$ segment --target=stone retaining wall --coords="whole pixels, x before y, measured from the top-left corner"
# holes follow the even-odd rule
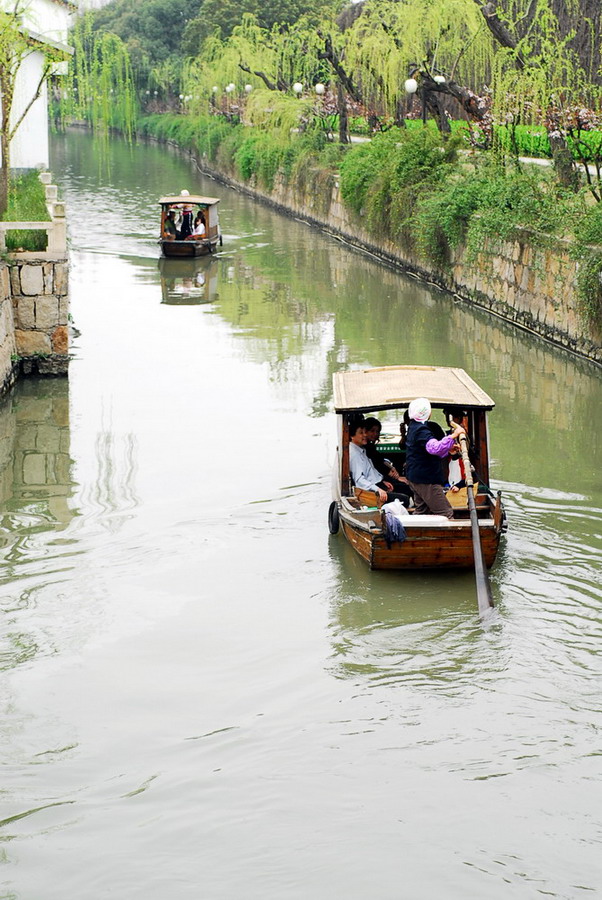
[[[15,363],[16,349],[9,267],[4,263],[0,262],[0,397],[13,385],[17,375],[17,367]]]
[[[35,371],[39,374],[66,374],[68,366],[68,268],[66,256],[57,256],[46,253],[19,253],[10,269],[10,276],[15,332],[16,353],[20,358],[21,370],[25,375]]]
[[[576,262],[571,258],[569,241],[549,239],[520,228],[513,240],[502,242],[486,242],[475,260],[468,261],[464,248],[458,248],[445,271],[436,271],[429,262],[416,256],[411,250],[391,241],[375,239],[362,225],[361,220],[343,204],[337,174],[325,178],[324,171],[306,174],[304,191],[286,184],[284,178],[277,178],[272,192],[262,189],[253,184],[242,183],[230,174],[216,169],[205,159],[195,161],[202,172],[276,208],[317,226],[355,246],[437,285],[462,300],[486,309],[493,314],[596,363],[602,364],[602,331],[587,321],[580,308],[576,287]]]

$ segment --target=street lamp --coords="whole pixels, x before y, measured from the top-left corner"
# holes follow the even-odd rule
[[[234,83],[229,83],[226,87],[225,89],[228,94],[232,93],[235,89],[235,87]]]
[[[315,88],[314,87],[316,94],[320,95],[320,96],[324,94],[326,89],[324,84],[320,83],[316,83]]]
[[[253,86],[250,84],[246,84],[244,87],[245,92],[248,94],[253,91]]]
[[[446,82],[446,78],[442,75],[435,75],[433,80],[437,83],[440,84],[445,84]]]
[[[405,80],[404,86],[406,93],[411,94],[415,94],[418,88],[418,82],[413,78],[409,78]]]
[[[302,83],[297,82],[293,84],[292,88],[295,94],[299,95],[303,92],[303,87]]]

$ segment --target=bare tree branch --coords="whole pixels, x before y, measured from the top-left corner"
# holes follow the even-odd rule
[[[38,84],[34,93],[22,112],[20,116],[9,132],[8,137],[9,141],[11,141],[20,125],[33,105],[40,96],[44,82],[46,81],[51,69],[51,63],[46,63],[39,80]]]
[[[291,87],[279,77],[276,82],[271,81],[265,73],[257,70],[253,70],[247,65],[239,61],[239,67],[244,71],[250,74],[253,74],[261,79],[269,90],[276,91],[287,92]]]

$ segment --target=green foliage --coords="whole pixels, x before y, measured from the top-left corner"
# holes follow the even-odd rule
[[[578,294],[583,315],[587,322],[601,328],[602,324],[602,205],[598,204],[587,212],[576,230],[575,239],[572,255],[578,262],[577,282]]]
[[[300,134],[263,131],[239,125],[233,125],[221,117],[213,116],[154,115],[139,119],[138,133],[167,141],[173,141],[180,146],[208,159],[247,183],[253,179],[261,186],[269,190],[273,187],[276,175],[280,172],[286,181],[300,183],[305,177],[310,167],[319,168],[329,172],[338,166],[346,151],[341,145],[329,143],[321,131],[312,131]]]
[[[71,34],[71,40],[75,49],[74,58],[67,77],[63,79],[58,111],[59,118],[64,121],[73,118],[86,121],[96,130],[105,134],[111,129],[117,129],[128,138],[132,137],[137,108],[132,70],[127,49],[119,37],[110,33],[93,32],[91,15],[87,13],[77,23]]]
[[[443,144],[437,132],[428,128],[406,129],[393,128],[387,132],[377,136],[369,143],[355,147],[345,156],[341,166],[341,191],[343,199],[353,210],[364,217],[369,229],[375,234],[391,238],[410,237],[414,232],[413,221],[414,209],[420,195],[441,181],[456,162],[458,139],[450,139]]]
[[[3,221],[51,221],[45,199],[45,190],[38,177],[37,171],[32,171],[21,175],[10,182],[7,211],[3,217]],[[8,251],[23,250],[34,251],[45,250],[47,245],[47,234],[42,231],[32,231],[15,230],[6,232],[6,246]]]
[[[198,52],[204,39],[216,33],[221,39],[227,39],[242,21],[245,15],[255,16],[259,26],[269,32],[276,26],[292,25],[305,15],[316,18],[329,11],[334,11],[339,4],[328,0],[265,0],[203,0],[200,12],[188,25],[186,36],[186,46],[190,51]]]
[[[93,32],[116,34],[126,46],[139,85],[144,84],[151,69],[162,64],[168,58],[174,56],[182,58],[182,37],[188,22],[198,13],[199,0],[114,0],[99,9],[92,11],[91,22]]]

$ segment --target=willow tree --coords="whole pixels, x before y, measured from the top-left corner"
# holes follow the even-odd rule
[[[225,41],[214,34],[204,42],[200,56],[185,67],[183,79],[183,92],[190,97],[190,111],[201,112],[209,106],[214,108],[222,102],[235,103],[238,108],[245,97],[246,119],[250,122],[276,128],[284,127],[283,122],[290,122],[290,127],[299,127],[299,120],[308,117],[308,101],[296,98],[291,87],[297,82],[309,89],[324,76],[326,69],[318,57],[320,42],[314,19],[302,18],[292,26],[274,27],[268,30],[260,27],[255,16],[247,15]],[[235,88],[228,100],[224,101],[224,89],[231,83]],[[249,95],[245,90],[245,85],[251,89]]]
[[[599,103],[600,87],[591,73],[587,74],[573,45],[574,23],[582,17],[579,0],[566,0],[567,14],[561,23],[554,9],[554,0],[409,0],[403,3],[368,0],[345,35],[345,54],[347,63],[362,91],[391,114],[404,99],[403,84],[408,75],[417,77],[423,105],[440,114],[440,106],[432,101],[441,94],[458,101],[468,119],[479,122],[491,136],[493,122],[513,125],[521,123],[546,126],[559,177],[567,184],[576,185],[574,167],[566,145],[566,116],[575,106]]]
[[[112,128],[119,130],[129,139],[133,136],[137,110],[134,81],[128,52],[122,40],[114,34],[92,31],[91,16],[87,14],[77,22],[70,38],[74,47],[74,59],[60,101],[61,119],[77,119],[85,121],[94,129],[106,134]]]

